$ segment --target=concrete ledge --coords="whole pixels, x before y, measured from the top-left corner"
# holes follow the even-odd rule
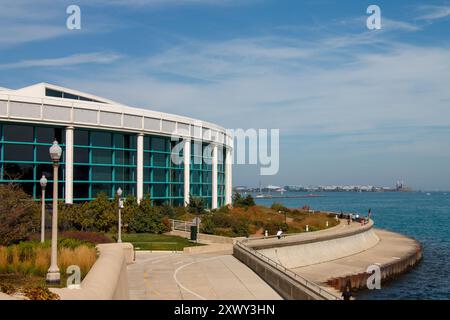
[[[22,300],[17,298],[16,298],[1,292],[0,293],[0,300]]]
[[[185,247],[183,251],[184,253],[191,254],[212,253],[232,254],[233,252],[233,246],[232,244],[212,243],[214,244],[210,244],[203,246],[189,247]]]
[[[102,244],[97,246],[99,253],[99,257],[89,272],[81,283],[81,289],[72,289],[64,288],[60,289],[52,288],[51,291],[59,295],[62,300],[129,300],[129,293],[127,275],[127,264],[134,262],[134,253],[132,244],[128,243],[115,244]]]
[[[198,233],[198,238],[199,242],[206,243],[210,243],[229,244],[233,244],[236,240],[233,238],[221,236]],[[190,232],[188,232],[177,230],[173,230],[165,234],[170,235],[178,236],[189,239],[190,237]]]

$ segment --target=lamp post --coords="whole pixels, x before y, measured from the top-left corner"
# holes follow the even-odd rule
[[[58,202],[57,204],[58,196],[58,175],[59,161],[62,154],[62,150],[57,141],[55,140],[49,150],[50,156],[53,162],[53,194],[52,231],[51,254],[51,264],[46,277],[47,283],[60,283],[60,272],[57,263],[57,244],[58,222]]]
[[[41,242],[42,244],[45,240],[45,189],[47,184],[47,180],[45,176],[46,175],[42,175],[41,180],[40,178],[40,183],[42,190],[41,218]]]
[[[122,227],[121,218],[121,214],[122,202],[121,200],[122,190],[120,187],[117,189],[118,201],[118,238],[117,242],[120,243],[122,242],[121,235],[121,225]]]

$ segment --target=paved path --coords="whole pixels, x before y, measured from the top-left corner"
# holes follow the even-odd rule
[[[331,261],[311,265],[293,269],[292,270],[300,275],[317,283],[325,286],[328,279],[341,277],[353,274],[358,274],[366,272],[367,267],[374,264],[382,265],[390,263],[400,259],[417,250],[417,242],[413,239],[407,237],[400,234],[378,229],[373,229],[380,240],[377,245],[362,252],[356,254]]]
[[[244,240],[245,244],[251,247],[260,249],[265,247],[270,248],[278,246],[282,246],[291,245],[321,240],[330,237],[341,237],[358,232],[363,232],[369,229],[374,225],[372,220],[367,224],[363,226],[357,222],[352,222],[349,226],[346,219],[340,219],[340,223],[333,227],[318,231],[287,235],[280,240],[276,237],[262,238]]]
[[[160,300],[164,299],[177,300],[191,299],[196,300],[217,300],[228,299],[247,300],[282,299],[279,295],[249,268],[230,255],[208,254],[194,254],[159,252],[136,252],[136,263],[128,266],[128,278],[130,290],[130,299],[143,299]]]

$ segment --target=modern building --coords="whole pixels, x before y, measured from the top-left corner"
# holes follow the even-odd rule
[[[17,182],[38,200],[41,194],[40,179],[43,174],[52,182],[52,163],[49,156],[49,148],[56,137],[63,150],[59,180],[59,198],[68,203],[91,200],[102,191],[112,199],[118,187],[122,188],[125,196],[132,194],[140,201],[147,193],[156,204],[168,202],[175,206],[187,204],[190,195],[204,198],[212,209],[231,202],[232,182],[232,139],[222,127],[195,119],[153,111],[129,107],[106,99],[70,89],[45,83],[41,83],[16,90],[0,88],[0,183]],[[171,160],[175,149],[183,160],[180,164]],[[48,183],[47,189],[48,201],[52,195],[52,183]]]

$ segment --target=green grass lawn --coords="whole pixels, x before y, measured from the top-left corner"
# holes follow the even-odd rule
[[[122,234],[122,242],[129,242],[133,244],[135,250],[157,250],[178,251],[182,251],[186,247],[197,246],[202,245],[181,237],[155,234],[141,233],[143,234]]]

